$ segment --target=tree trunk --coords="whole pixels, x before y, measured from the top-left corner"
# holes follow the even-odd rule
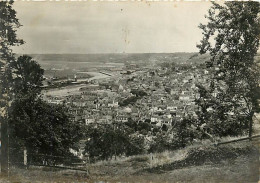
[[[1,126],[1,174],[7,174],[8,172],[8,139],[7,128],[7,124],[6,119],[3,119],[2,117]]]
[[[28,164],[27,161],[28,163],[27,158],[27,150],[28,149],[24,148],[24,165],[27,170],[28,168]]]
[[[249,134],[250,140],[251,140],[253,129],[253,118],[254,112],[250,112],[249,116],[248,120],[249,118]]]

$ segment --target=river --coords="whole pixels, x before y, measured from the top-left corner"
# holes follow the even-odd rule
[[[81,88],[87,85],[88,84],[74,84],[76,85],[71,85],[59,88],[45,90],[41,93],[46,96],[54,96],[61,97],[70,95],[74,94],[78,94],[82,93],[78,90]],[[88,81],[103,79],[111,77],[109,75],[103,74],[99,72],[84,72],[92,76],[91,78],[83,79],[78,79],[79,82]]]

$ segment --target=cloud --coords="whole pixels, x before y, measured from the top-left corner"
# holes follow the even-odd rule
[[[24,2],[20,1],[15,3],[14,7],[17,11],[17,16],[23,26],[18,31],[18,35],[26,41],[26,44],[15,49],[16,52],[29,53],[103,53],[126,52],[177,52],[184,51],[189,52],[196,51],[196,44],[201,38],[201,32],[197,27],[199,23],[205,21],[204,16],[211,3],[201,2],[173,2],[175,3],[165,2],[148,3],[142,2]]]

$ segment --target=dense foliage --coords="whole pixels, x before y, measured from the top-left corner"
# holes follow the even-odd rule
[[[95,160],[99,160],[110,159],[113,157],[125,155],[127,156],[131,155],[140,154],[144,152],[144,139],[133,134],[133,130],[127,126],[123,124],[118,124],[114,123],[114,124],[87,126],[86,133],[87,140],[85,148],[85,152],[89,157],[92,161]]]
[[[42,99],[40,94],[43,78],[43,70],[38,63],[28,56],[20,56],[13,64],[14,72],[17,76],[14,80],[13,91],[15,95],[9,110],[9,118],[10,144],[12,153],[18,153],[17,158],[21,157],[23,149],[27,149],[29,161],[32,163],[45,161],[49,163],[59,163],[64,162],[64,157],[63,159],[57,156],[73,156],[70,152],[70,148],[75,149],[75,145],[79,140],[81,136],[81,129],[79,124],[71,122],[67,107],[55,104],[49,104]]]
[[[18,19],[16,17],[16,12],[13,8],[13,2],[12,0],[10,1],[1,1],[0,4],[0,70],[0,97],[1,117],[4,118],[7,113],[8,101],[12,100],[12,95],[10,95],[10,90],[12,86],[13,81],[12,79],[17,76],[13,73],[12,63],[15,62],[15,57],[13,52],[12,51],[11,47],[20,45],[24,43],[23,40],[17,38],[16,30],[21,26]]]
[[[8,133],[7,135],[8,126],[7,122],[8,110],[10,104],[13,96],[10,91],[12,84],[12,80],[13,76],[11,64],[15,59],[11,47],[23,44],[23,40],[17,38],[16,30],[21,26],[16,16],[16,12],[13,8],[13,1],[11,0],[9,1],[0,1],[0,109],[1,131],[1,169],[2,173],[7,172],[8,160],[7,156],[8,150]]]
[[[18,153],[16,157],[20,157],[21,153],[24,148],[29,152],[28,156],[30,160],[39,161],[45,160],[54,163],[58,160],[60,162],[63,160],[52,157],[62,155],[66,155],[70,154],[69,151],[79,139],[80,135],[80,129],[78,124],[74,124],[69,121],[69,117],[66,109],[62,106],[48,104],[41,99],[41,89],[43,78],[43,70],[38,63],[28,56],[21,56],[17,59],[13,53],[11,48],[24,43],[23,40],[17,38],[16,31],[21,25],[16,17],[16,12],[13,8],[13,1],[0,1],[0,39],[0,66],[1,70],[0,77],[0,93],[1,135],[2,147],[1,151],[2,163],[2,170],[4,170],[7,159],[7,147],[9,146],[7,137],[10,136],[10,148],[11,153]],[[46,156],[39,158],[40,154],[53,155],[51,156]]]
[[[11,140],[12,144],[11,145],[14,149],[13,153],[17,152],[21,152],[25,147],[28,153],[29,163],[35,163],[45,161],[52,164],[64,162],[64,158],[60,158],[56,156],[71,157],[73,155],[69,152],[70,148],[74,149],[76,148],[75,143],[78,142],[81,136],[81,129],[79,124],[71,123],[67,110],[64,106],[58,105],[50,104],[42,100],[41,98],[35,99],[31,96],[27,96],[16,99],[12,104],[11,108],[12,112],[10,116],[9,125],[10,123]]]
[[[19,57],[16,61],[12,63],[12,66],[14,70],[13,72],[16,76],[16,78],[14,78],[13,87],[13,92],[16,94],[25,95],[29,93],[33,93],[37,95],[38,95],[40,94],[43,80],[43,75],[44,71],[37,62],[33,60],[30,56],[26,56],[24,55]]]
[[[208,20],[208,24],[199,26],[203,32],[203,38],[198,46],[201,54],[209,52],[211,59],[207,64],[212,75],[211,80],[208,86],[198,85],[200,96],[196,101],[200,108],[198,113],[200,125],[206,124],[207,133],[213,134],[217,136],[236,135],[243,133],[245,129],[249,129],[249,137],[252,133],[253,114],[259,111],[258,97],[259,89],[259,68],[254,59],[258,49],[259,43],[260,28],[259,15],[260,9],[259,2],[225,2],[223,6],[215,3],[213,5],[206,16]]]

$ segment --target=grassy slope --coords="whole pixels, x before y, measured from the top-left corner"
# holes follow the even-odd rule
[[[256,139],[251,142],[247,141],[243,141],[230,144],[222,145],[218,147],[212,146],[210,142],[208,141],[201,142],[180,150],[168,152],[158,153],[152,155],[142,155],[101,162],[89,165],[87,168],[90,173],[89,175],[84,172],[67,170],[49,171],[55,169],[38,168],[32,167],[28,170],[18,169],[11,171],[10,176],[0,177],[0,183],[9,181],[10,182],[87,182],[89,183],[98,181],[113,182],[155,182],[161,183],[162,182],[213,182],[257,182],[259,178],[259,155],[260,139]],[[260,133],[260,122],[256,120],[254,126],[256,135]],[[223,141],[231,140],[234,138],[228,137],[221,140]],[[260,115],[256,117],[259,119]]]
[[[259,175],[259,155],[258,150],[255,145],[259,145],[259,141],[248,142],[248,141],[242,142],[215,147],[207,143],[205,144],[191,146],[174,152],[168,152],[153,154],[153,160],[151,159],[151,155],[143,155],[102,162],[91,164],[88,168],[90,172],[89,176],[84,172],[79,172],[70,170],[56,171],[52,172],[45,168],[31,168],[28,170],[17,169],[12,171],[9,178],[10,182],[87,182],[89,183],[98,181],[111,182],[167,182],[248,182],[257,182]],[[5,182],[9,179],[2,177],[0,181]]]
[[[257,182],[258,178],[258,156],[259,158],[258,149],[247,141],[246,142],[242,142],[231,145],[227,145],[218,147],[207,146],[197,147],[191,147],[181,150],[176,153],[167,152],[154,155],[157,156],[157,165],[154,165],[149,157],[143,156],[136,157],[122,162],[118,161],[114,163],[105,163],[90,167],[91,178],[94,180],[102,180],[111,182],[115,181],[128,182],[180,182]]]

